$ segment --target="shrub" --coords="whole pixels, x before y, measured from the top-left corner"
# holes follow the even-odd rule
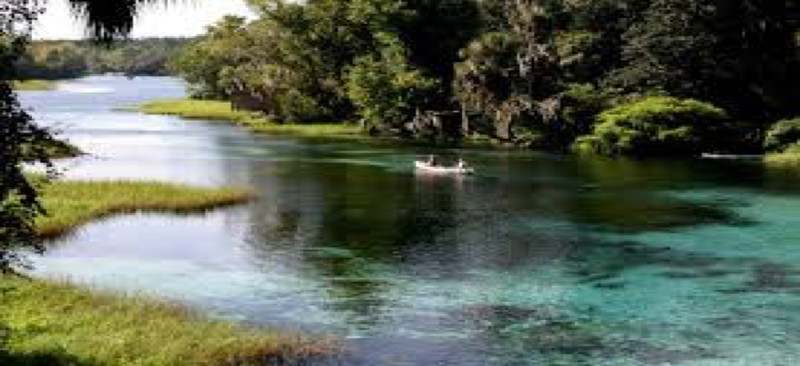
[[[552,146],[559,149],[569,148],[578,136],[589,134],[598,115],[611,105],[611,94],[606,90],[600,89],[588,84],[572,84],[562,93],[561,106],[559,113],[558,123],[545,127],[545,133]]]
[[[689,99],[679,99],[671,97],[647,97],[619,105],[600,114],[592,134],[579,138],[573,146],[575,151],[611,155],[663,156],[672,155],[695,155],[705,151],[713,151],[719,148],[729,135],[728,116],[723,110],[707,103]]]
[[[800,116],[793,119],[782,120],[774,124],[768,131],[764,140],[764,148],[768,151],[775,151],[777,152],[786,150],[790,146],[800,142]]]

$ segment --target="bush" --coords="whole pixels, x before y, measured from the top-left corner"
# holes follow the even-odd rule
[[[566,149],[575,142],[577,137],[591,133],[593,125],[599,114],[611,105],[611,95],[608,91],[586,84],[572,84],[562,93],[561,106],[559,113],[558,123],[545,125],[544,132],[551,148]]]
[[[800,116],[793,119],[782,120],[774,124],[768,131],[764,140],[764,148],[768,151],[780,152],[797,143],[800,142]]]
[[[725,111],[710,104],[690,99],[679,99],[671,97],[648,97],[623,104],[601,113],[591,134],[578,139],[573,147],[577,152],[592,153],[607,155],[634,155],[641,156],[696,155],[704,151],[715,151],[722,147],[723,143],[730,134],[730,126],[726,123],[729,119]]]

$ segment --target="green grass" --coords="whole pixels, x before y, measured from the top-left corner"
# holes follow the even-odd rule
[[[354,124],[342,123],[278,124],[269,121],[258,113],[254,112],[233,110],[229,101],[195,100],[191,99],[167,99],[152,101],[136,107],[126,109],[148,114],[173,115],[188,119],[196,119],[231,122],[246,128],[256,133],[279,135],[288,135],[304,137],[357,138],[363,137],[360,127]]]
[[[30,80],[13,81],[12,84],[13,89],[20,91],[43,91],[52,90],[56,89],[58,83],[51,80],[32,79]]]
[[[45,154],[51,159],[61,159],[77,157],[84,154],[79,148],[64,140],[54,139],[44,144],[43,146]],[[26,145],[22,146],[22,152],[25,157],[24,160],[29,161],[34,160],[32,156],[31,147]]]
[[[242,123],[251,118],[256,118],[255,113],[243,111],[236,111],[232,109],[230,102],[226,101],[203,100],[183,99],[165,99],[150,101],[138,107],[134,110],[148,114],[174,115],[189,119],[199,119],[219,121],[229,121],[238,123]]]
[[[52,237],[66,234],[75,228],[92,220],[112,215],[142,211],[177,213],[193,213],[245,202],[251,199],[251,193],[247,190],[232,188],[220,188],[208,189],[153,182],[111,181],[57,181],[42,185],[42,202],[49,215],[39,217],[36,222],[36,229],[41,237]]]
[[[20,366],[245,366],[265,365],[282,360],[311,360],[335,353],[338,347],[328,340],[312,341],[298,335],[251,328],[227,322],[209,320],[186,308],[140,296],[122,296],[78,287],[67,283],[27,279],[0,275],[0,324],[10,329],[10,335],[0,347],[0,364]]]

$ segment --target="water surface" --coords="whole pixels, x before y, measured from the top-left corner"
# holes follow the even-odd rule
[[[800,180],[788,173],[765,171],[758,163],[705,161],[639,161],[583,159],[523,151],[445,150],[255,136],[232,126],[118,111],[119,107],[155,98],[183,96],[182,85],[174,79],[93,77],[66,83],[57,91],[23,93],[22,100],[42,122],[62,130],[63,135],[92,155],[63,163],[68,179],[153,179],[209,186],[228,184],[252,187],[260,197],[252,204],[191,217],[145,214],[116,217],[83,227],[35,262],[37,276],[70,278],[105,288],[152,293],[192,305],[227,319],[342,337],[350,350],[344,365],[793,365],[800,364]],[[431,153],[469,160],[479,173],[472,178],[434,177],[414,173],[413,160]]]

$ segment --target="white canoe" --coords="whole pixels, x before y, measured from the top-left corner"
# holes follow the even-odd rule
[[[418,171],[433,174],[439,174],[446,175],[444,174],[455,175],[468,175],[474,173],[474,169],[470,168],[463,168],[455,166],[451,167],[439,166],[433,166],[426,162],[422,161],[416,161],[415,166]]]
[[[736,154],[721,154],[707,153],[703,153],[701,156],[702,159],[730,160],[750,160],[759,159],[763,158],[763,155]]]

